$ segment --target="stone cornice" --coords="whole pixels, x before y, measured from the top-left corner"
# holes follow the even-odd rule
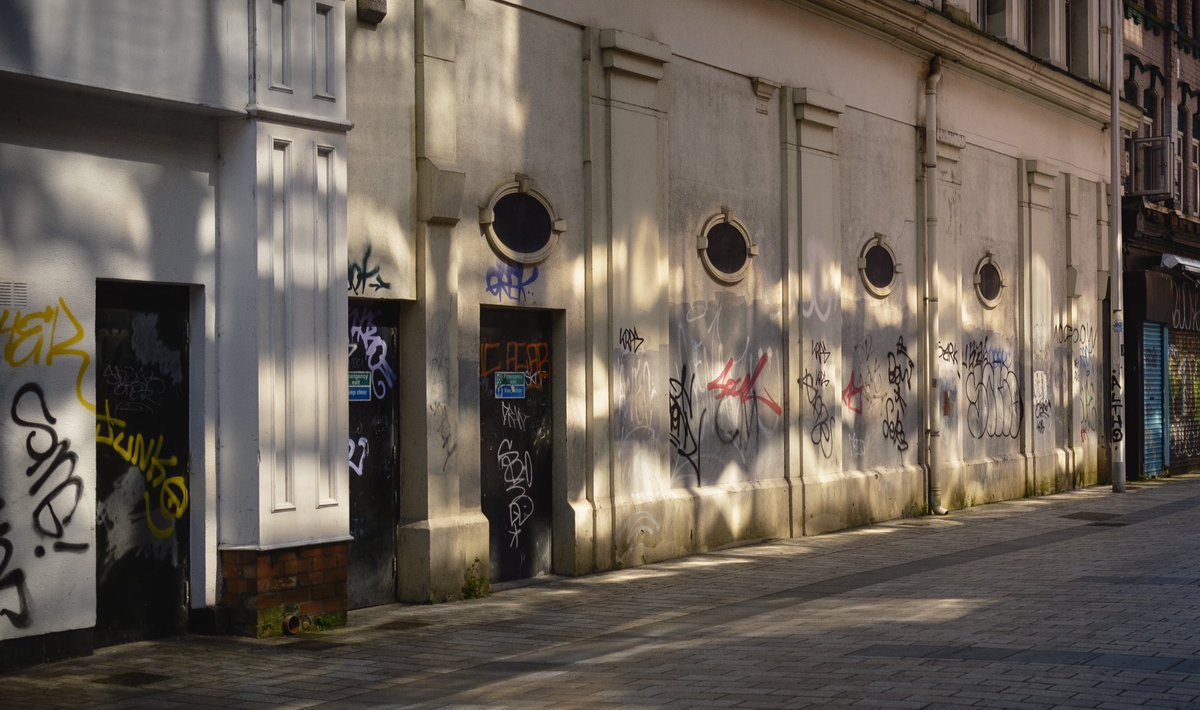
[[[1084,81],[1045,64],[976,29],[963,25],[925,6],[904,0],[784,0],[791,4],[808,9],[839,24],[874,35],[925,59],[941,54],[944,66],[971,74],[1000,89],[1029,97],[1040,104],[1098,127],[1107,126],[1110,116],[1109,92],[1106,88]],[[1124,129],[1133,131],[1140,123],[1140,110],[1122,101],[1121,122]]]

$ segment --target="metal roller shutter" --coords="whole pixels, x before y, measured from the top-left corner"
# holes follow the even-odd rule
[[[1170,462],[1186,464],[1200,460],[1200,332],[1173,329],[1170,333],[1168,374],[1170,393]]]
[[[1143,452],[1145,477],[1153,478],[1163,474],[1165,467],[1164,445],[1165,435],[1164,376],[1164,344],[1166,330],[1161,324],[1145,323],[1143,329],[1142,369],[1143,373],[1143,409],[1145,416]]]

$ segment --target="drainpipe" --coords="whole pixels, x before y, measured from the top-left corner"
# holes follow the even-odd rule
[[[925,253],[925,282],[927,326],[926,350],[928,366],[927,416],[928,420],[927,467],[930,512],[937,515],[945,515],[949,511],[942,505],[941,408],[936,350],[939,339],[939,287],[937,183],[937,88],[942,76],[942,58],[936,54],[931,60],[925,86],[926,111],[924,173],[925,191],[926,238]]]

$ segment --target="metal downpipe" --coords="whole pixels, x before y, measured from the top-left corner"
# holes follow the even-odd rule
[[[943,483],[942,475],[940,398],[936,350],[939,339],[939,280],[940,275],[938,249],[937,120],[937,89],[942,77],[942,60],[939,54],[931,59],[925,85],[926,111],[924,172],[926,229],[925,260],[925,282],[927,327],[925,352],[928,365],[927,420],[927,469],[930,511],[938,516],[949,513],[942,503]]]

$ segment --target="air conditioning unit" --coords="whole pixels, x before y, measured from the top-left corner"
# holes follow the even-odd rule
[[[1133,188],[1130,195],[1154,197],[1171,195],[1172,191],[1170,176],[1171,154],[1169,137],[1165,135],[1132,139],[1133,167]]]

